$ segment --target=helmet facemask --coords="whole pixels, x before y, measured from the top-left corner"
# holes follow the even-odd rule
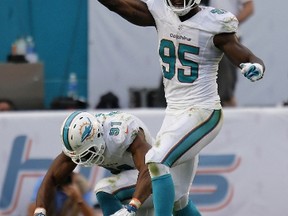
[[[78,150],[76,154],[70,156],[73,162],[79,165],[83,166],[90,167],[96,164],[99,165],[103,164],[104,158],[103,154],[105,150],[105,145],[101,144],[97,146],[96,145],[92,145],[87,149],[85,149],[81,151]]]
[[[62,126],[61,132],[61,136],[63,143],[62,147],[64,153],[72,159],[72,161],[78,165],[85,166],[101,165],[104,160],[104,154],[106,146],[103,137],[103,130],[102,125],[98,122],[96,117],[86,112],[77,111],[68,116],[65,120]]]
[[[181,6],[174,6],[172,2],[170,1],[172,0],[164,0],[166,4],[167,7],[179,16],[183,16],[187,14],[190,10],[194,8],[198,5],[200,4],[201,0],[183,0],[183,6],[179,7]]]

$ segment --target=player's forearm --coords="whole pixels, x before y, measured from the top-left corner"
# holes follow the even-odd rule
[[[139,174],[137,182],[135,191],[133,195],[133,197],[137,198],[141,203],[145,203],[143,202],[151,195],[152,191],[151,179],[149,173],[148,169],[146,169],[140,172],[139,173]]]
[[[48,192],[44,197],[42,193],[38,193],[34,210],[34,213],[31,215],[42,215],[46,216],[46,215],[50,214],[48,210],[48,206],[52,203],[49,202],[54,202],[51,200],[55,200],[54,199],[52,194],[52,192],[50,196]]]
[[[263,60],[256,56],[251,52],[250,53],[248,56],[247,60],[240,63],[244,63],[248,62],[253,63],[257,63],[263,66],[263,71],[265,71],[265,65],[263,61]]]
[[[139,0],[98,0],[98,1],[110,10],[116,13],[129,22],[136,25],[141,26],[155,26],[155,22],[153,17],[149,10],[148,9],[147,5],[143,2]]]
[[[54,194],[55,189],[53,189],[53,187],[49,189],[41,188],[40,187],[36,200],[36,208],[43,208],[47,209],[47,207],[51,204],[49,203],[53,202],[55,193]]]
[[[54,181],[50,171],[48,169],[48,171],[43,179],[43,180],[38,191],[36,199],[36,208],[44,208],[47,210],[51,203],[53,203],[55,199],[54,200],[56,188],[56,184]]]

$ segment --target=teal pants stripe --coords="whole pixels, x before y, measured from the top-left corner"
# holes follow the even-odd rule
[[[161,163],[166,165],[170,167],[186,152],[195,145],[204,137],[212,131],[218,124],[221,118],[222,112],[221,110],[214,110],[210,117],[202,124],[195,128],[191,131],[178,143],[176,147],[171,153],[167,155]]]

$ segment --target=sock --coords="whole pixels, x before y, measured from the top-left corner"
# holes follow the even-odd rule
[[[153,194],[152,193],[154,205],[155,216],[171,216],[173,211],[174,200],[175,194],[173,181],[171,175],[172,174],[165,174],[165,175],[152,178],[152,182]]]
[[[120,200],[117,199],[114,195],[106,193],[107,192],[98,192],[96,195],[97,199],[102,210],[104,216],[109,216],[113,214],[122,208],[122,204],[121,204]]]
[[[185,208],[181,209],[182,210],[175,211],[173,215],[176,216],[201,216],[200,212],[199,212],[194,204],[190,199],[189,201]]]

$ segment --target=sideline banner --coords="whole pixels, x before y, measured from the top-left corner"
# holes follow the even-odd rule
[[[286,216],[288,211],[286,200],[288,193],[288,187],[286,187],[288,180],[288,160],[287,156],[288,150],[288,109],[280,108],[255,108],[251,109],[224,109],[224,125],[218,137],[207,147],[201,152],[198,171],[191,189],[191,197],[204,216],[216,216],[231,215],[235,216],[252,215],[258,216],[269,215]],[[1,161],[0,166],[1,170],[0,177],[0,215],[25,216],[27,211],[27,206],[30,200],[34,184],[39,176],[44,174],[52,161],[61,152],[60,133],[60,126],[69,112],[65,111],[54,112],[48,111],[46,112],[30,112],[0,113],[0,134],[1,138],[0,149]],[[155,137],[161,125],[164,115],[164,110],[158,109],[139,109],[137,110],[122,110],[140,117],[145,122]],[[92,185],[98,180],[110,174],[103,169],[95,167],[93,168],[81,168],[80,172],[87,177]]]

